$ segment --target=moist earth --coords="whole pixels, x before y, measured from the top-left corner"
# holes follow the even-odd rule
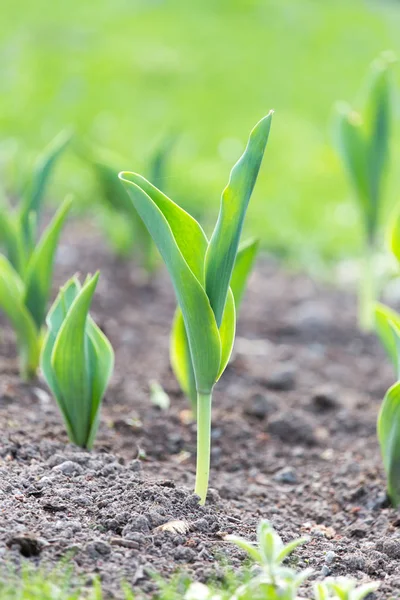
[[[125,580],[146,596],[156,589],[154,573],[168,578],[178,571],[187,572],[200,581],[223,577],[224,563],[238,569],[246,556],[225,539],[230,532],[254,540],[258,520],[268,518],[286,542],[301,535],[311,536],[309,543],[296,551],[296,568],[313,567],[313,579],[347,574],[361,581],[380,580],[377,599],[400,598],[400,513],[390,507],[385,495],[385,481],[376,435],[376,418],[382,398],[395,376],[376,338],[359,334],[356,324],[355,298],[348,293],[316,282],[307,276],[288,272],[273,259],[261,257],[251,278],[239,317],[234,356],[214,393],[211,488],[206,506],[200,508],[194,489],[196,429],[188,405],[171,372],[168,355],[169,332],[176,301],[167,275],[162,268],[150,279],[132,262],[120,262],[112,256],[91,223],[70,223],[58,252],[54,292],[71,274],[102,271],[91,314],[111,340],[116,353],[116,370],[103,405],[101,427],[92,453],[69,444],[55,403],[41,379],[27,385],[19,380],[12,332],[2,318],[0,353],[0,566],[25,562],[51,566],[67,555],[88,582],[95,573],[102,579],[106,598],[120,598],[120,582]],[[170,397],[171,407],[165,412],[150,402],[149,381],[157,380]]]

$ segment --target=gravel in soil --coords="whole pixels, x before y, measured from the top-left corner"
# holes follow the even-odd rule
[[[195,426],[168,364],[168,339],[175,303],[167,274],[161,269],[150,283],[134,265],[117,261],[108,253],[95,230],[87,224],[78,223],[69,227],[58,255],[57,286],[77,270],[85,274],[101,268],[101,278],[91,313],[110,338],[116,352],[116,370],[103,407],[101,428],[92,453],[69,445],[58,411],[42,380],[23,385],[18,378],[12,333],[3,320],[0,344],[0,563],[52,564],[69,554],[80,573],[101,575],[107,598],[118,598],[120,580],[124,579],[148,595],[154,590],[153,571],[168,577],[177,570],[188,571],[201,581],[222,574],[220,560],[229,561],[236,569],[245,555],[223,539],[230,532],[253,539],[259,518],[268,518],[286,541],[307,533],[312,540],[296,552],[298,569],[312,566],[315,578],[347,574],[360,580],[382,580],[376,598],[400,598],[400,513],[389,507],[384,492],[385,484],[375,429],[377,412],[385,391],[393,381],[392,370],[376,339],[357,332],[354,297],[316,283],[304,275],[286,273],[274,260],[260,259],[242,307],[232,362],[214,392],[211,489],[206,507],[200,507],[193,492],[196,436]],[[149,380],[159,381],[171,398],[171,408],[165,413],[149,403]]]

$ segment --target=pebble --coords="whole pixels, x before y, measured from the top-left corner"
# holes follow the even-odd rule
[[[64,475],[69,476],[79,475],[82,474],[83,470],[81,466],[78,463],[71,461],[68,460],[54,466],[53,469],[55,471],[59,471],[63,473]]]
[[[276,481],[280,483],[291,484],[296,484],[298,480],[297,479],[296,470],[291,467],[284,467],[276,473],[275,474],[273,478]]]
[[[335,393],[331,387],[324,387],[326,386],[320,388],[315,391],[312,397],[312,403],[315,408],[320,411],[325,411],[332,410],[338,407],[339,403]]]
[[[320,573],[321,573],[321,576],[326,577],[330,575],[331,574],[331,570],[330,569],[327,565],[323,565],[323,566]]]
[[[313,426],[304,416],[300,411],[293,411],[289,414],[281,414],[271,418],[268,424],[268,432],[277,436],[283,441],[292,444],[303,444],[314,445],[316,442]]]
[[[122,532],[122,535],[125,536],[129,533],[134,532],[138,532],[147,533],[150,531],[149,522],[147,518],[143,516],[138,516],[125,526]]]
[[[336,556],[335,552],[331,551],[328,551],[325,556],[325,562],[327,565],[331,565],[334,561],[336,557]]]
[[[268,388],[272,390],[281,391],[288,391],[294,389],[295,385],[295,366],[287,366],[276,371],[270,375],[262,379],[262,383]]]
[[[399,559],[400,557],[400,540],[390,539],[385,539],[383,540],[382,547],[382,552],[391,558],[395,559]]]
[[[111,546],[107,543],[100,540],[91,542],[86,545],[86,551],[92,558],[96,559],[106,557],[110,555],[111,551]]]
[[[247,415],[261,420],[265,418],[269,415],[277,410],[277,406],[275,401],[270,399],[269,397],[262,394],[255,394],[250,397],[245,406],[243,412]]]

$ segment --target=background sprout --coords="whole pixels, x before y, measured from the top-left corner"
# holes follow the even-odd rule
[[[346,104],[342,103],[338,106],[336,128],[339,153],[355,193],[363,223],[364,243],[364,262],[359,291],[359,324],[362,329],[367,331],[373,328],[373,304],[377,296],[374,268],[374,257],[376,249],[377,237],[384,192],[384,180],[388,165],[391,130],[391,65],[394,59],[391,53],[384,53],[371,66],[367,97],[362,115]]]
[[[20,371],[23,379],[29,379],[35,376],[39,365],[41,347],[43,335],[42,329],[44,324],[51,287],[54,258],[63,225],[72,203],[67,199],[60,208],[44,232],[37,246],[32,250],[21,274],[15,268],[11,262],[4,256],[0,254],[0,307],[4,312],[11,323],[16,333],[20,364]],[[14,238],[15,248],[22,248],[24,244],[23,230],[19,229],[19,237]]]
[[[57,402],[63,417],[70,440],[77,445],[87,449],[92,447],[98,428],[101,403],[113,370],[114,354],[110,343],[88,313],[99,275],[97,272],[93,277],[89,276],[82,288],[76,276],[70,279],[60,291],[47,317],[48,332],[43,347],[41,362],[43,374]]]
[[[118,179],[119,169],[114,166],[118,161],[108,153],[93,150],[85,152],[85,157],[89,156],[89,160],[95,174],[100,190],[105,210],[105,215],[103,215],[102,224],[113,248],[117,255],[127,258],[133,254],[140,258],[140,262],[147,272],[151,273],[156,267],[157,257],[153,241],[146,227],[136,211],[125,190]],[[171,135],[166,137],[150,157],[148,171],[149,181],[158,188],[164,188],[169,159],[176,137]]]
[[[15,211],[3,197],[3,205],[0,211],[0,243],[14,269],[23,277],[32,253],[35,248],[46,189],[57,162],[71,140],[72,135],[70,131],[62,131],[44,151],[37,161],[32,177],[19,204]]]
[[[208,488],[210,453],[211,401],[213,388],[225,369],[231,354],[235,332],[235,303],[230,285],[246,211],[257,177],[269,135],[272,113],[268,113],[252,130],[244,153],[232,170],[228,184],[222,194],[219,216],[210,242],[197,221],[140,175],[128,172],[120,173],[120,178],[124,183],[134,205],[149,231],[169,271],[182,315],[182,322],[179,330],[181,337],[177,347],[181,354],[182,372],[187,368],[189,374],[187,355],[188,347],[197,390],[197,460],[195,492],[204,504]]]

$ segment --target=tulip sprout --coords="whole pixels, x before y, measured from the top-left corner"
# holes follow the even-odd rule
[[[22,274],[18,272],[11,262],[4,256],[0,254],[0,307],[4,312],[13,326],[16,334],[20,360],[20,370],[22,378],[26,380],[33,378],[36,374],[39,363],[42,340],[42,331],[47,310],[47,304],[51,287],[54,258],[63,225],[71,206],[71,200],[66,200],[44,232],[42,237],[37,245],[32,251],[24,266]],[[24,241],[23,230],[19,229],[19,235],[14,238],[15,248],[24,248]],[[22,262],[18,264],[22,267]]]
[[[362,115],[353,110],[349,105],[343,103],[339,104],[336,126],[339,152],[345,168],[354,190],[363,222],[364,238],[364,264],[359,291],[359,323],[362,330],[369,331],[373,326],[373,305],[377,297],[374,267],[374,262],[380,214],[382,210],[384,181],[388,165],[391,128],[391,65],[393,58],[391,54],[386,53],[372,63],[365,109]]]
[[[58,160],[70,142],[71,134],[68,130],[59,134],[45,150],[36,163],[31,181],[19,205],[15,211],[3,201],[3,205],[0,211],[0,244],[3,248],[10,262],[19,275],[23,276],[35,247],[38,234],[38,230],[46,188]]]
[[[108,237],[116,253],[122,257],[129,257],[133,253],[140,258],[142,265],[148,273],[154,272],[157,257],[152,239],[142,220],[137,213],[125,190],[118,179],[118,170],[114,165],[117,161],[110,153],[95,151],[86,153],[94,171],[99,187],[106,211],[104,222],[104,227]],[[169,157],[175,140],[174,136],[168,136],[156,149],[149,161],[148,173],[150,182],[157,187],[164,186]]]
[[[228,184],[222,194],[219,216],[210,242],[197,221],[140,175],[124,171],[118,175],[126,187],[135,208],[142,219],[158,249],[169,271],[177,298],[180,312],[175,316],[174,327],[176,338],[175,349],[181,375],[180,380],[189,379],[192,368],[197,392],[197,459],[195,493],[200,496],[201,504],[205,503],[208,486],[210,459],[211,407],[213,388],[225,369],[230,357],[234,341],[236,316],[234,299],[230,284],[237,254],[246,211],[258,174],[269,135],[272,113],[268,113],[252,130],[244,153],[232,170]]]
[[[60,291],[47,317],[48,332],[43,345],[41,364],[43,374],[57,402],[63,417],[70,440],[77,445],[88,449],[92,447],[98,428],[101,403],[113,370],[114,360],[114,353],[109,341],[88,313],[99,276],[98,272],[93,278],[89,276],[82,288],[76,276],[70,279]]]

